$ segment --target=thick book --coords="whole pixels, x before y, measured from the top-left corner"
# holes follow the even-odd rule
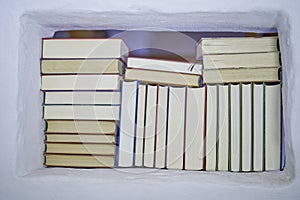
[[[241,106],[242,107],[241,114],[241,127],[242,125],[241,134],[241,153],[242,151],[241,160],[242,165],[241,167],[242,171],[251,171],[252,169],[252,88],[251,84],[242,84],[241,97],[242,95],[241,101],[242,99]]]
[[[187,88],[186,99],[186,121],[185,144],[185,170],[202,170],[204,167],[204,140],[205,106],[205,87],[200,88]]]
[[[269,171],[270,170],[279,170],[281,166],[281,109],[281,84],[269,85],[265,84],[265,111],[265,148],[265,170]]]
[[[217,112],[217,106],[218,108],[217,101],[217,85],[207,85],[206,88],[207,88],[206,99],[206,134],[205,143],[206,141],[205,147],[206,145],[205,154],[205,159],[206,165],[205,167],[206,171],[215,171],[217,168],[217,117],[218,113]]]
[[[80,104],[101,105],[119,105],[120,103],[120,92],[118,91],[93,91],[95,92],[87,91],[56,91],[52,91],[48,92],[44,92],[44,104],[48,105],[53,104],[73,105]]]
[[[166,165],[167,169],[183,169],[183,159],[184,149],[185,119],[186,97],[185,99],[186,93],[186,87],[169,87],[169,106],[168,110],[167,139],[167,152]]]
[[[214,69],[204,70],[203,73],[203,82],[208,84],[223,83],[229,83],[250,82],[278,82],[279,80],[279,72],[280,68],[276,67],[271,67],[273,68],[250,68],[228,69]]]
[[[124,58],[128,57],[129,50],[127,46],[122,39],[116,39],[118,38],[110,39],[60,39],[45,38],[43,41],[42,58],[101,58]]]
[[[157,70],[147,69],[131,68],[127,67],[125,73],[125,80],[130,81],[134,80],[138,80],[141,82],[151,84],[167,85],[174,86],[184,86],[199,87],[201,76],[200,74],[183,73],[173,72],[169,72]]]
[[[121,78],[121,76],[117,74],[111,75],[106,74],[108,75],[43,75],[42,78],[41,89],[44,90],[119,90],[119,86]]]
[[[236,171],[241,171],[241,159],[240,161],[241,155],[241,146],[240,148],[241,140],[241,94],[240,96],[241,85],[239,84],[236,85],[232,84],[230,86],[230,131],[231,129],[230,136],[230,144],[231,148],[230,149],[230,159],[231,161],[230,166],[231,166],[230,170],[233,171],[238,172]]]
[[[159,86],[158,89],[158,96],[157,111],[156,126],[156,130],[155,135],[156,133],[155,159],[155,167],[158,168],[165,168],[166,166],[166,149],[167,129],[167,125],[168,105],[168,87],[164,86]]]
[[[264,116],[264,88],[263,84],[254,84],[253,89],[253,171],[263,171],[264,169],[263,165],[264,161],[264,120],[263,122]]]
[[[261,53],[239,54],[217,55],[207,55],[203,57],[203,62],[204,70],[209,69],[213,69],[234,68],[256,68],[260,67],[264,68],[271,67],[279,67],[280,63],[279,52],[269,52],[265,53]]]
[[[137,114],[136,132],[135,151],[135,166],[141,167],[142,165],[143,167],[143,154],[144,144],[145,124],[145,119],[147,115],[146,110],[146,101],[148,90],[148,85],[140,84],[138,86],[138,92],[137,109],[136,116]]]
[[[81,121],[77,120],[47,120],[46,123],[46,132],[49,133],[68,133],[93,134],[114,134],[116,129],[116,122],[114,121],[107,121],[89,120],[85,120]]]
[[[136,129],[137,111],[136,113],[137,105],[138,85],[138,81],[128,82],[124,81],[122,84],[121,104],[120,119],[118,149],[118,167],[132,167],[134,164],[134,148],[136,133]]]
[[[41,60],[41,73],[44,74],[122,74],[123,70],[124,64],[120,59],[54,59],[56,60],[50,59],[44,59],[46,60]]]
[[[115,153],[115,145],[107,143],[99,144],[89,144],[81,143],[83,144],[77,143],[54,143],[46,142],[46,153],[68,154],[79,154],[98,155],[114,155]]]
[[[103,156],[95,155],[72,155],[52,154],[46,153],[45,156],[45,165],[49,167],[64,167],[85,168],[110,168],[114,167],[115,160],[114,156],[107,156],[101,155]]]
[[[201,74],[202,72],[202,64],[200,63],[193,63],[176,61],[168,60],[153,59],[147,58],[129,57],[128,60],[127,66],[130,68],[142,69],[149,70],[155,70],[169,72],[187,73],[192,74]]]
[[[148,87],[147,96],[145,108],[146,107],[145,113],[146,111],[145,125],[144,130],[145,128],[144,141],[144,153],[143,151],[144,157],[144,167],[154,167],[155,151],[155,139],[157,111],[157,96],[158,98],[157,91],[157,87],[159,86],[148,85]]]
[[[48,120],[49,119],[60,119],[62,120],[67,119],[72,120],[70,119],[79,120],[119,120],[119,114],[120,106],[118,105],[106,105],[102,106],[80,105],[45,105],[44,108],[44,119]]]
[[[220,171],[229,171],[229,122],[230,124],[229,115],[229,89],[228,85],[218,85],[218,103],[217,107],[218,117],[218,125],[217,123],[218,131],[218,161],[217,170]]]
[[[110,135],[100,134],[81,134],[73,133],[75,134],[63,133],[49,133],[45,132],[46,138],[46,142],[51,142],[58,143],[62,142],[71,143],[111,143],[111,144],[115,143],[115,136],[114,134]]]
[[[197,58],[201,57],[202,55],[213,54],[223,54],[246,53],[267,52],[271,52],[278,51],[278,38],[277,36],[275,37],[237,37],[215,38],[202,38],[198,44],[196,50]]]

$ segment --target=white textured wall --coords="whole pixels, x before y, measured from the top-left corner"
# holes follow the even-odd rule
[[[298,121],[300,109],[299,104],[300,66],[299,25],[299,3],[295,0],[286,1],[282,0],[247,0],[243,1],[235,0],[178,1],[166,0],[153,0],[148,4],[144,4],[137,0],[117,1],[88,0],[84,1],[74,0],[48,1],[27,0],[21,1],[13,0],[5,2],[1,0],[0,63],[1,108],[0,121],[1,132],[0,153],[1,157],[0,174],[1,179],[0,188],[0,199],[85,199],[93,197],[115,199],[119,198],[144,199],[162,198],[166,199],[193,198],[203,198],[208,199],[225,198],[254,199],[258,198],[271,199],[299,199],[300,151],[300,125]],[[50,37],[56,30],[71,29],[127,29],[153,27],[168,29],[188,31],[236,31],[259,30],[274,27],[278,28],[283,61],[283,95],[284,115],[287,146],[287,166],[283,172],[251,174],[193,172],[145,170],[85,170],[63,169],[46,169],[42,167],[43,135],[43,122],[41,118],[41,99],[39,69],[39,63],[41,43],[40,37]]]

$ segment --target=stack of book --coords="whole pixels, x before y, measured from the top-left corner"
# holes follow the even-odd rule
[[[279,73],[280,63],[277,37],[263,37],[259,38],[249,37],[236,37],[234,38],[202,38],[199,43],[196,50],[197,58],[203,59],[203,68],[204,66],[203,75],[204,83],[210,84],[211,83],[256,82],[275,82],[279,80]]]
[[[113,167],[115,162],[115,137],[119,118],[120,102],[120,81],[122,77],[123,68],[128,55],[128,49],[124,42],[120,39],[43,39],[43,45],[41,67],[42,79],[41,88],[44,92],[44,106],[43,115],[47,124],[45,132],[46,138],[45,143],[46,147],[45,154],[45,166],[51,166],[76,167]]]

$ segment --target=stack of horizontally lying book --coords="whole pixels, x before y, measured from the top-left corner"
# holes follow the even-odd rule
[[[277,37],[263,37],[259,38],[249,37],[236,37],[234,38],[202,38],[197,47],[197,58],[203,58],[203,67],[204,65],[203,75],[204,83],[210,84],[211,83],[255,82],[260,82],[264,81],[269,82],[275,82],[279,80],[278,76],[280,65]]]
[[[46,147],[45,154],[45,166],[51,166],[76,167],[113,167],[115,160],[115,144],[116,126],[119,119],[120,99],[120,82],[123,66],[128,54],[128,49],[121,39],[43,39],[43,47],[41,64],[42,82],[41,88],[44,92],[44,118],[47,124],[45,132],[46,138],[45,143]]]
[[[205,111],[205,88],[200,87],[202,65],[183,62],[141,58],[129,58],[125,74],[125,80],[122,85],[122,96],[120,122],[119,151],[118,167],[140,167],[161,168],[176,169],[199,170],[203,169],[203,143]]]
[[[282,157],[281,154],[282,137],[281,128],[281,85],[279,77],[279,69],[280,65],[278,48],[277,47],[277,37],[265,37],[261,38],[203,38],[197,48],[197,57],[203,56],[203,78],[207,88],[206,121],[206,170],[233,171],[254,171],[277,170],[281,168]]]

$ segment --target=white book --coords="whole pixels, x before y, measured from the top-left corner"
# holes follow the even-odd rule
[[[281,165],[280,160],[281,162],[281,87],[280,83],[275,85],[265,85],[265,170],[279,170]]]
[[[202,64],[198,63],[192,63],[176,61],[166,60],[155,59],[145,58],[129,57],[128,60],[127,66],[131,68],[143,69],[152,70],[156,70],[170,72],[186,73],[195,74],[202,74]]]
[[[264,113],[264,96],[263,85],[261,84],[254,84],[253,93],[253,114],[254,118],[253,143],[253,170],[256,171],[263,171],[263,167],[264,159],[263,154],[264,150],[264,127],[263,123]]]
[[[252,96],[251,91],[251,84],[243,84],[242,87],[242,143],[241,147],[242,155],[242,171],[251,171],[252,159],[252,124],[252,114],[251,116],[252,108],[252,104],[251,100]]]
[[[203,169],[204,151],[203,138],[204,140],[204,123],[205,111],[204,113],[205,107],[205,87],[201,88],[188,88],[187,91],[186,101],[187,101],[186,120],[186,124],[185,147],[185,170],[199,170]]]
[[[218,139],[218,171],[228,171],[229,169],[229,94],[228,89],[229,91],[228,85],[219,85],[218,88],[218,132],[219,130]]]
[[[43,40],[43,46],[42,57],[45,58],[116,58],[127,57],[129,52],[128,48],[122,39],[53,39],[47,38]]]
[[[206,113],[206,151],[205,149],[206,155],[206,170],[209,171],[214,171],[216,170],[217,148],[217,137],[216,139],[217,131],[217,86],[215,85],[207,85],[207,100],[206,104],[207,108]]]
[[[45,92],[45,100],[44,104],[73,104],[71,105],[78,104],[120,104],[120,92],[118,91],[111,92],[101,91],[94,92],[84,91],[80,92],[72,91],[63,91],[59,92]]]
[[[167,119],[168,93],[168,87],[163,86],[159,86],[158,91],[159,89],[158,96],[157,114],[156,133],[156,142],[155,163],[155,167],[158,168],[165,168],[166,166],[165,157],[166,159],[166,145],[167,125]]]
[[[134,141],[136,129],[135,122],[136,124],[136,110],[137,90],[138,84],[136,81],[130,82],[125,82],[125,80],[122,84],[121,104],[120,119],[119,142],[118,166],[121,167],[129,167],[133,166],[134,150]]]
[[[169,109],[168,118],[167,153],[167,161],[166,159],[168,169],[183,169],[183,164],[184,142],[184,134],[185,112],[185,88],[183,87],[175,88],[177,87],[169,87]]]
[[[146,119],[145,128],[144,149],[144,167],[154,167],[154,149],[155,141],[156,117],[156,113],[157,105],[156,107],[157,101],[157,86],[148,85],[147,99],[146,104]]]
[[[42,82],[41,89],[44,90],[119,90],[120,79],[121,79],[120,75],[111,75],[105,74],[107,75],[43,75],[42,78]]]
[[[143,166],[143,150],[144,146],[143,143],[144,139],[145,115],[145,109],[146,95],[147,85],[139,84],[138,89],[138,97],[137,114],[136,133],[135,155],[135,166]]]
[[[231,171],[240,171],[240,85],[231,85],[231,100],[230,104],[231,110],[230,109],[231,115],[231,142],[230,140],[231,146]]]
[[[119,120],[119,114],[120,106],[116,105],[108,106],[96,106],[88,105],[90,106],[82,105],[51,105],[47,106],[44,106],[44,119],[64,119],[85,120]]]

